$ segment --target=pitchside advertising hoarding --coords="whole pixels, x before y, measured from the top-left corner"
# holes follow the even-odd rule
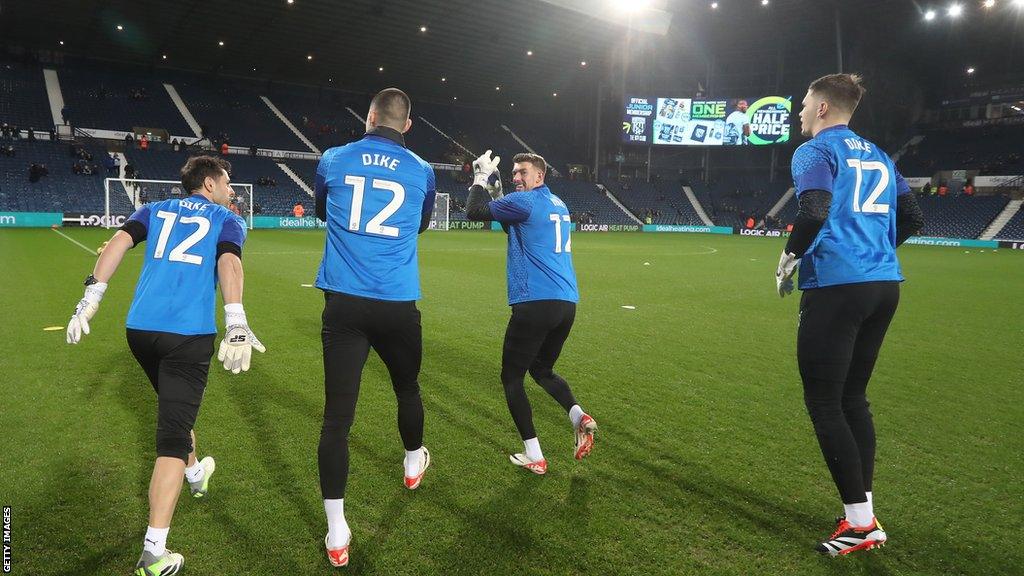
[[[727,146],[780,144],[789,141],[792,96],[771,96],[725,99],[701,99],[637,96],[628,96],[625,102],[622,129],[624,143],[685,146]]]

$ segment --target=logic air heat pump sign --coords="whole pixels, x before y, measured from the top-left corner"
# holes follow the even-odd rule
[[[624,143],[687,146],[730,146],[779,144],[789,141],[792,98],[781,96],[703,100],[678,97],[655,97],[631,96],[626,98],[622,127]]]

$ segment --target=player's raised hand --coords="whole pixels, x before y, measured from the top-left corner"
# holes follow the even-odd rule
[[[474,160],[473,164],[474,174],[474,185],[479,185],[486,188],[488,183],[488,179],[492,173],[496,172],[500,160],[500,156],[492,156],[491,150],[487,149],[481,156]]]
[[[82,335],[90,333],[89,322],[98,310],[101,301],[107,287],[107,283],[95,282],[86,286],[84,295],[77,305],[74,313],[69,321],[66,334],[66,341],[70,344],[77,344],[81,339]]]
[[[245,314],[240,304],[230,304],[225,306],[225,317],[226,331],[218,351],[218,361],[222,362],[225,369],[235,374],[246,371],[250,368],[252,352],[253,348],[262,353],[266,351],[265,347],[248,326]]]
[[[795,255],[784,250],[781,256],[776,273],[776,279],[777,291],[780,297],[784,297],[792,292],[794,288],[794,284],[792,278],[796,270],[799,260]]]
[[[487,178],[487,184],[484,186],[492,200],[497,200],[503,197],[503,187],[500,172],[496,170]]]

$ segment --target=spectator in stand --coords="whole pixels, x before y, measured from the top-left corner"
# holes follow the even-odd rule
[[[32,141],[36,140],[35,136],[35,132],[33,127],[29,127],[27,133],[27,140]]]
[[[171,144],[173,152],[179,152],[180,150],[180,144],[178,140],[176,139],[171,139]]]
[[[40,164],[32,163],[29,167],[29,183],[37,183],[40,179],[48,174],[48,171],[45,164]]]
[[[947,183],[945,181],[941,181],[938,187],[938,194],[940,197],[944,197],[948,194],[949,190]]]
[[[16,125],[12,125],[10,129],[11,131],[11,137],[13,140],[17,140],[21,138],[20,132],[20,128]]]
[[[10,127],[5,121],[0,128],[0,135],[4,139],[10,138],[11,130],[10,132]]]
[[[139,141],[139,148],[143,151],[147,151],[149,147],[149,139],[147,135],[143,134]]]
[[[132,133],[128,132],[130,133],[127,133],[124,139],[126,148],[130,147],[134,141],[134,137]]]
[[[229,153],[229,145],[227,141],[225,141],[221,144],[220,151],[223,156],[227,156]]]
[[[49,139],[51,142],[55,142],[57,138],[56,135],[56,131],[55,129],[51,127],[48,131]]]
[[[257,156],[258,152],[258,147],[255,145],[251,145],[249,149],[250,156],[254,156],[253,157]]]
[[[14,148],[10,143],[3,148],[3,154],[7,157],[16,157],[16,152]]]
[[[929,181],[925,183],[925,184],[922,188],[922,194],[928,196],[926,195],[930,195],[933,193],[933,189],[930,181]]]
[[[293,214],[296,218],[300,218],[304,217],[305,210],[303,205],[301,202],[296,204],[293,208]]]
[[[104,159],[104,164],[108,175],[116,174],[117,167],[116,162],[117,159],[113,153],[110,153],[107,158]]]
[[[253,213],[257,215],[262,213],[262,206],[258,202],[254,202],[253,207]]]
[[[972,181],[968,181],[963,189],[963,194],[967,196],[973,196],[975,192],[975,189]]]

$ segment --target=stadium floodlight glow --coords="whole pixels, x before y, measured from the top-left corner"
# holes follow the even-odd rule
[[[307,61],[311,61],[313,58],[313,56],[311,54],[306,56]]]
[[[769,0],[761,0],[761,5],[764,6],[768,6],[769,4]]]
[[[162,59],[166,60],[169,57],[165,54],[163,54],[162,57]]]
[[[513,102],[509,104],[511,105],[509,106],[514,107],[515,105],[515,103]]]
[[[294,4],[294,0],[286,0],[288,2],[286,3],[290,5]]]
[[[423,33],[427,32],[427,27],[425,26],[421,26],[419,29],[421,33]]]
[[[379,73],[384,71],[384,66],[383,68],[382,66],[378,68]]]
[[[1024,8],[1024,0],[1013,0],[1013,5],[1019,8]]]
[[[927,10],[924,15],[924,19],[927,21],[931,21],[935,19],[936,18],[936,14],[935,10]]]
[[[947,15],[952,18],[956,18],[962,15],[963,10],[963,6],[959,4],[951,4],[947,9]]]
[[[499,86],[495,86],[495,90],[498,91],[500,91],[501,87]]]
[[[124,29],[122,25],[118,24],[116,27],[117,30],[119,31],[123,31],[123,29]]]
[[[527,50],[526,54],[527,56],[531,56],[533,55],[533,51],[531,50]]]
[[[458,99],[457,96],[453,96],[453,100],[457,100]]]
[[[993,8],[995,5],[995,0],[985,0],[983,3],[983,7],[986,8]]]
[[[553,93],[552,94],[553,97],[557,97],[559,93],[555,92]]]
[[[710,8],[713,9],[717,9],[719,6],[718,2],[713,2],[710,4]]]
[[[447,78],[445,77],[441,77],[441,82],[446,82],[447,80]]]
[[[613,4],[616,9],[622,12],[633,13],[642,11],[647,9],[651,3],[650,0],[613,0]]]
[[[969,67],[965,70],[968,75],[972,75],[975,73],[976,69],[973,67]]]
[[[585,61],[581,61],[580,64],[581,67],[585,67],[587,66],[587,62]]]
[[[225,45],[224,41],[219,41],[218,44],[218,46],[223,47]]]
[[[63,40],[60,40],[59,43],[59,45],[63,46],[65,44]]]

